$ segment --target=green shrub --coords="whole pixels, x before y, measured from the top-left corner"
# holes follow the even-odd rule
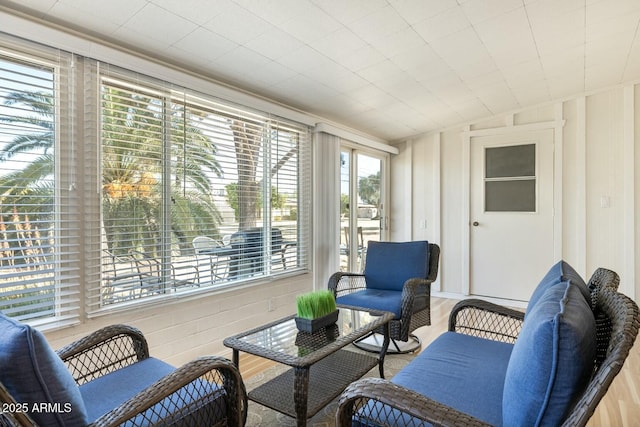
[[[322,290],[300,295],[296,298],[297,313],[298,317],[308,319],[313,319],[324,316],[336,310],[336,302],[332,291],[326,290]]]

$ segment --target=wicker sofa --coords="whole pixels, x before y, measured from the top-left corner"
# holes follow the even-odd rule
[[[533,293],[525,313],[476,299],[460,301],[450,313],[449,330],[441,335],[390,381],[375,378],[360,380],[350,385],[341,396],[335,422],[339,426],[422,426],[426,425],[505,426],[584,426],[622,366],[637,336],[640,318],[636,303],[617,291],[619,280],[617,273],[598,268],[587,285],[565,261],[555,264]]]
[[[245,388],[236,366],[229,360],[216,356],[203,356],[177,368],[150,356],[147,341],[138,329],[125,325],[114,325],[103,328],[55,352],[49,346],[42,334],[29,326],[9,318],[0,313],[0,402],[3,408],[0,414],[0,426],[147,426],[151,425],[176,426],[243,426],[246,420],[247,398]]]

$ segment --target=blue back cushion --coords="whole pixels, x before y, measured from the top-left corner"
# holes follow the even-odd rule
[[[87,424],[86,410],[79,389],[72,376],[60,358],[51,348],[42,334],[29,326],[18,322],[0,313],[0,380],[18,403],[28,404],[30,416],[41,426],[78,426]],[[33,410],[35,405],[48,403],[58,404],[42,411]]]
[[[569,280],[576,286],[588,301],[591,299],[590,290],[580,275],[566,261],[562,260],[553,265],[535,289],[529,301],[525,314],[525,318],[538,301],[546,291],[550,287],[564,281]]]
[[[369,241],[367,250],[365,271],[364,272],[367,288],[402,291],[405,281],[411,278],[426,278],[429,272],[429,246],[427,241],[395,242],[385,242]]]
[[[596,345],[596,330],[594,317],[589,302],[585,299],[579,286],[571,280],[566,280],[549,287],[537,300],[525,319],[521,332],[514,346],[506,374],[503,398],[503,426],[559,426],[569,410],[590,379],[594,364]]]

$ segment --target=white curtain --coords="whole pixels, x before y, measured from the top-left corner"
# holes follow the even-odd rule
[[[316,132],[313,139],[314,151],[314,228],[314,289],[326,289],[330,275],[339,270],[339,246],[340,184],[340,145],[341,139],[337,136],[322,132]]]

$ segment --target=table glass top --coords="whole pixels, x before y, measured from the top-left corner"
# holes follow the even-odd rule
[[[334,347],[340,347],[388,322],[392,318],[392,314],[379,312],[375,313],[351,308],[339,307],[339,314],[337,323],[313,333],[302,332],[297,329],[294,316],[289,317],[235,336],[224,341],[226,345],[248,351],[252,348],[265,350],[271,353],[279,353],[284,356],[302,358],[328,346]]]

